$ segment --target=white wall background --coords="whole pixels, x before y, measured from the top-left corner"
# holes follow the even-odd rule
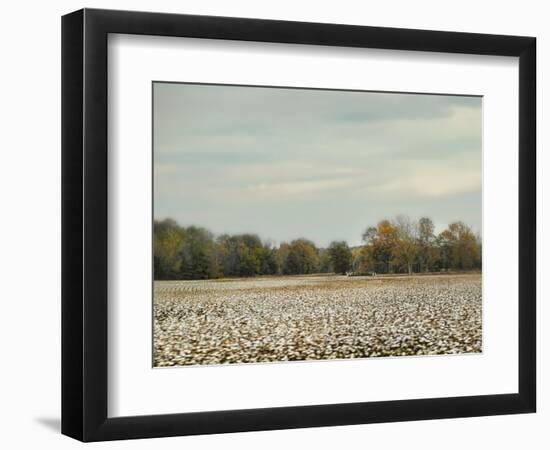
[[[548,219],[548,207],[543,208],[543,199],[548,198],[550,183],[543,180],[550,170],[550,157],[541,150],[549,139],[543,108],[549,104],[550,32],[545,2],[526,0],[519,2],[461,0],[457,3],[433,1],[333,2],[286,0],[263,2],[248,0],[190,0],[186,2],[167,1],[119,0],[103,1],[89,0],[84,3],[72,1],[38,2],[10,2],[3,5],[1,25],[1,112],[0,191],[3,216],[0,226],[0,270],[2,282],[0,320],[0,345],[2,360],[0,375],[0,442],[4,448],[74,448],[82,445],[59,434],[60,392],[60,16],[84,6],[90,7],[282,19],[536,36],[538,40],[539,256],[539,413],[526,415],[432,421],[176,438],[95,444],[93,448],[191,448],[206,449],[223,447],[228,449],[283,448],[332,448],[339,446],[354,448],[463,449],[467,447],[509,449],[522,447],[537,449],[549,448],[550,440],[547,429],[550,418],[550,391],[543,382],[549,373],[550,358],[545,346],[550,337],[549,328],[543,326],[550,318],[550,307],[542,300],[550,287],[549,277],[543,280],[549,258],[540,256],[550,250],[550,237],[539,236]]]

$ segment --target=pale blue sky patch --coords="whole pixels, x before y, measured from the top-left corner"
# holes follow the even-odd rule
[[[481,233],[481,213],[482,99],[477,97],[251,87],[165,83],[154,83],[154,216],[158,219],[171,217],[183,225],[201,225],[216,233],[252,232],[278,243],[305,236],[324,246],[336,238],[357,245],[365,228],[383,219],[405,213],[414,219],[424,216],[431,217],[439,230],[452,221],[462,220]]]

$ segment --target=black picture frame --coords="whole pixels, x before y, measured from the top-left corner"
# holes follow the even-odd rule
[[[83,9],[62,17],[62,433],[83,441],[91,441],[341,425],[535,412],[536,404],[536,46],[536,38],[529,37],[463,33],[237,18]],[[518,392],[506,394],[271,408],[109,418],[107,414],[108,385],[107,330],[107,193],[107,37],[109,33],[184,37],[386,49],[519,57],[519,296],[519,381]]]

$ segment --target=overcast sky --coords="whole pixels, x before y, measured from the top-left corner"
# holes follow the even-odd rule
[[[171,217],[183,225],[199,225],[218,233],[252,232],[278,243],[300,237],[308,237],[321,247],[333,240],[347,240],[350,245],[358,245],[365,228],[383,219],[405,214],[415,219],[424,216],[432,218],[439,232],[451,221],[462,220],[481,233],[481,97],[472,97],[202,85],[154,83],[154,217],[160,219]]]

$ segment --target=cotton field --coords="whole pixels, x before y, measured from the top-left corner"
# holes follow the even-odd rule
[[[369,357],[469,353],[482,352],[482,303],[481,274],[399,277],[300,276],[198,281],[156,281],[154,292],[154,364],[158,367],[168,366],[359,358]]]

